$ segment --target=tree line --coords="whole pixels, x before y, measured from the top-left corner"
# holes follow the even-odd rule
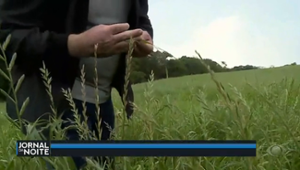
[[[217,63],[217,62],[210,59],[203,59],[202,61],[198,58],[183,56],[179,58],[173,58],[169,53],[157,51],[152,53],[150,57],[144,58],[136,58],[132,59],[131,68],[131,73],[130,78],[132,83],[135,84],[144,82],[148,81],[151,71],[153,71],[155,80],[168,78],[171,77],[177,77],[189,75],[202,74],[208,73],[207,66],[214,72],[225,72],[246,70],[259,69],[259,67],[250,65],[240,66],[236,66],[232,68],[228,68],[226,62],[222,60],[221,64]]]
[[[189,75],[201,74],[208,73],[208,71],[203,62],[207,65],[215,72],[223,72],[245,70],[256,69],[260,68],[255,66],[250,65],[242,66],[238,66],[231,68],[227,68],[225,61],[220,64],[210,59],[203,59],[202,62],[199,58],[195,58],[184,56],[177,58],[173,58],[169,53],[157,51],[152,53],[150,57],[144,58],[133,58],[131,64],[131,68],[130,81],[134,84],[142,83],[148,81],[151,71],[153,71],[155,80],[168,78],[171,77],[177,77]],[[8,72],[1,69],[0,80],[0,89],[7,91],[9,87],[8,80],[2,75]],[[4,63],[0,61],[0,68],[5,68]],[[1,92],[0,94],[0,101],[5,99]]]

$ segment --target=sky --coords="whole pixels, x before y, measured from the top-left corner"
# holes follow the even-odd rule
[[[296,62],[300,64],[300,0],[247,0],[249,1],[234,0],[149,0],[149,14],[154,30],[154,45],[170,53],[175,57],[188,56],[195,56],[195,49],[199,52],[203,58],[209,58],[220,63],[224,60],[229,67],[240,65],[252,65],[265,67],[276,66],[280,66]]]

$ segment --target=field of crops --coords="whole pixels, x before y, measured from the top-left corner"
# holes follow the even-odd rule
[[[299,102],[300,88],[299,66],[290,66],[277,68],[214,74],[214,78],[209,74],[173,78],[135,85],[134,87],[137,109],[133,120],[129,122],[123,117],[121,100],[114,92],[114,99],[117,115],[117,127],[115,131],[117,139],[146,140],[208,140],[212,139],[221,140],[258,140],[257,158],[233,158],[221,157],[217,158],[197,157],[123,158],[116,158],[116,164],[117,170],[242,170],[300,170],[300,106]],[[17,158],[15,152],[15,140],[27,138],[9,123],[3,115],[5,111],[5,104],[1,104],[0,145],[0,169],[19,170],[41,170],[46,168],[43,160],[39,158]],[[70,169],[73,165],[69,158],[53,158],[52,160],[59,170]],[[282,149],[272,152],[273,146],[278,146]],[[89,169],[97,169],[91,165]]]

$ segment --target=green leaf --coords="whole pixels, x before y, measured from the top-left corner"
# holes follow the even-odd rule
[[[6,38],[6,39],[3,44],[2,47],[4,51],[7,49],[8,45],[9,44],[11,39],[11,35],[8,35]]]
[[[30,101],[29,97],[27,97],[24,102],[23,102],[19,113],[20,115],[21,116],[22,116],[26,108]]]
[[[15,93],[17,93],[21,86],[21,84],[22,84],[25,77],[24,73],[18,80],[15,88]]]
[[[6,60],[6,58],[1,55],[0,54],[0,59],[5,62]],[[1,48],[1,43],[0,46]]]
[[[12,98],[11,97],[9,94],[2,89],[0,89],[0,93],[2,93],[5,97],[9,98],[12,102],[14,102],[15,105],[15,100]]]
[[[9,64],[8,71],[11,71],[15,63],[17,55],[15,52],[12,57],[11,62]]]
[[[2,75],[6,80],[10,81],[10,79],[6,73],[1,69],[0,70],[0,75]]]

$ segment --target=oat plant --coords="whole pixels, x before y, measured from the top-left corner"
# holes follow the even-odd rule
[[[300,87],[297,78],[283,78],[276,74],[283,72],[286,68],[271,69],[268,74],[263,70],[257,70],[246,72],[214,73],[204,62],[209,74],[180,77],[154,81],[154,71],[149,76],[149,82],[134,86],[135,96],[135,103],[130,103],[135,107],[134,119],[127,120],[125,111],[126,101],[124,96],[121,101],[114,100],[116,111],[116,127],[113,131],[112,140],[241,140],[257,140],[257,157],[252,158],[236,157],[128,157],[116,157],[116,169],[133,170],[257,170],[296,170],[300,168],[300,150],[299,146],[300,138],[300,107],[299,103]],[[2,131],[4,138],[0,138],[0,145],[4,145],[0,151],[0,169],[8,170],[15,169],[25,170],[29,169],[36,170],[45,169],[45,161],[49,162],[57,169],[73,169],[74,167],[70,158],[61,157],[49,158],[20,158],[15,156],[15,141],[22,139],[43,139],[42,135],[37,137],[39,129],[34,128],[41,122],[34,122],[23,125],[25,121],[20,118],[30,99],[25,101],[19,110],[16,94],[24,79],[24,75],[18,80],[15,87],[12,78],[11,71],[17,56],[16,53],[8,63],[4,52],[9,42],[10,36],[1,45],[1,58],[5,63],[6,70],[0,70],[0,74],[10,83],[10,93],[4,90],[0,90],[3,94],[13,101],[18,112],[18,121],[14,121],[7,117],[3,121]],[[66,129],[61,129],[61,113],[56,113],[57,109],[51,97],[51,77],[45,66],[40,69],[50,102],[53,114],[47,128],[51,129],[51,139],[58,140],[65,140]],[[87,126],[87,115],[79,116],[70,88],[62,90],[74,114],[74,126],[68,128],[76,128],[83,141],[98,136],[89,132]],[[127,67],[125,79],[126,85],[128,85],[131,71],[131,56],[133,48],[133,40],[131,40],[130,49],[126,57]],[[104,169],[94,160],[87,158],[87,169],[92,170]],[[81,80],[83,98],[86,99],[85,88],[85,77],[84,68],[81,68],[80,80]],[[20,132],[24,126],[28,133],[25,135]],[[126,87],[124,87],[125,96],[128,92]],[[119,96],[114,90],[113,97]],[[97,88],[97,75],[94,82]],[[199,58],[203,62],[202,57],[196,52]],[[9,124],[5,124],[6,119],[10,120]],[[292,74],[299,72],[292,69]],[[84,112],[86,112],[85,104],[83,104]],[[101,112],[98,107],[97,113]]]

